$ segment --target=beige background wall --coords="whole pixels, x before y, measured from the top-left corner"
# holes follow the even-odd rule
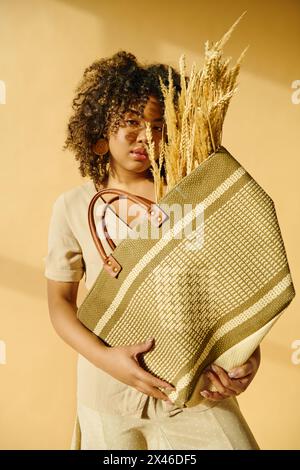
[[[48,225],[53,201],[62,192],[82,182],[72,154],[62,151],[66,124],[74,89],[86,66],[97,58],[110,55],[122,48],[134,52],[141,61],[162,61],[177,66],[179,55],[185,51],[189,62],[201,60],[205,39],[217,40],[244,10],[248,11],[225,50],[235,59],[243,48],[250,44],[240,77],[240,89],[231,104],[225,125],[223,143],[240,161],[274,199],[297,293],[300,287],[299,133],[300,113],[300,93],[292,89],[292,83],[300,78],[300,2],[296,0],[249,0],[173,1],[69,0],[0,0],[0,75],[2,96],[0,108],[1,156],[1,258],[0,289],[1,295],[0,364],[0,449],[69,449],[75,411],[76,355],[55,333],[48,318],[43,259],[46,254]],[[240,398],[241,407],[261,447],[265,449],[300,449],[299,421],[300,353],[292,348],[292,343],[300,339],[299,295],[262,344],[262,364],[254,382]],[[82,285],[81,296],[85,293]]]

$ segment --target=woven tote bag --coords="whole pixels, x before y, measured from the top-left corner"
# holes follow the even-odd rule
[[[89,222],[93,238],[104,264],[98,276],[77,312],[80,321],[110,346],[128,345],[140,342],[150,337],[155,337],[155,348],[142,356],[140,363],[149,372],[175,386],[177,391],[165,391],[173,402],[180,406],[193,406],[203,399],[199,393],[203,369],[214,362],[228,370],[245,362],[250,356],[295,296],[294,288],[273,201],[270,197],[237,160],[223,146],[212,154],[160,199],[159,204],[131,195],[131,199],[145,206],[148,214],[131,231],[135,236],[127,236],[115,247],[103,223],[103,231],[111,248],[111,253],[105,253],[94,220],[94,205],[102,193],[114,191],[116,200],[123,191],[102,189],[92,199],[89,206]]]

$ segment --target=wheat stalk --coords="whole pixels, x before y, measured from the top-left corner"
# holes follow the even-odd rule
[[[160,149],[158,161],[158,164],[157,164],[155,152],[155,145],[152,138],[152,134],[151,127],[150,123],[146,122],[146,136],[148,143],[147,147],[147,151],[151,165],[150,169],[152,173],[154,181],[154,185],[155,201],[156,203],[160,200],[163,195],[163,181],[160,175],[164,157],[164,150],[162,140],[160,144]]]

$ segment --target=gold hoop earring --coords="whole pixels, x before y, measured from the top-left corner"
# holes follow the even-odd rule
[[[109,149],[108,141],[106,139],[102,138],[101,138],[92,146],[93,152],[98,155],[101,156],[105,155],[108,151]]]

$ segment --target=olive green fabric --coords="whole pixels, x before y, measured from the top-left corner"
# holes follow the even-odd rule
[[[123,268],[116,279],[103,268],[77,312],[80,321],[110,346],[138,343],[150,337],[155,337],[155,348],[140,359],[145,369],[176,386],[176,392],[167,393],[175,403],[189,405],[189,400],[199,377],[204,368],[232,347],[267,324],[286,308],[295,296],[294,288],[273,201],[253,178],[225,148],[221,148],[181,181],[159,201],[159,206],[169,215],[169,219],[156,232],[154,238],[151,222],[146,219],[133,228],[133,232],[147,234],[147,238],[126,238],[114,249],[113,256]],[[178,211],[173,215],[174,207]]]

